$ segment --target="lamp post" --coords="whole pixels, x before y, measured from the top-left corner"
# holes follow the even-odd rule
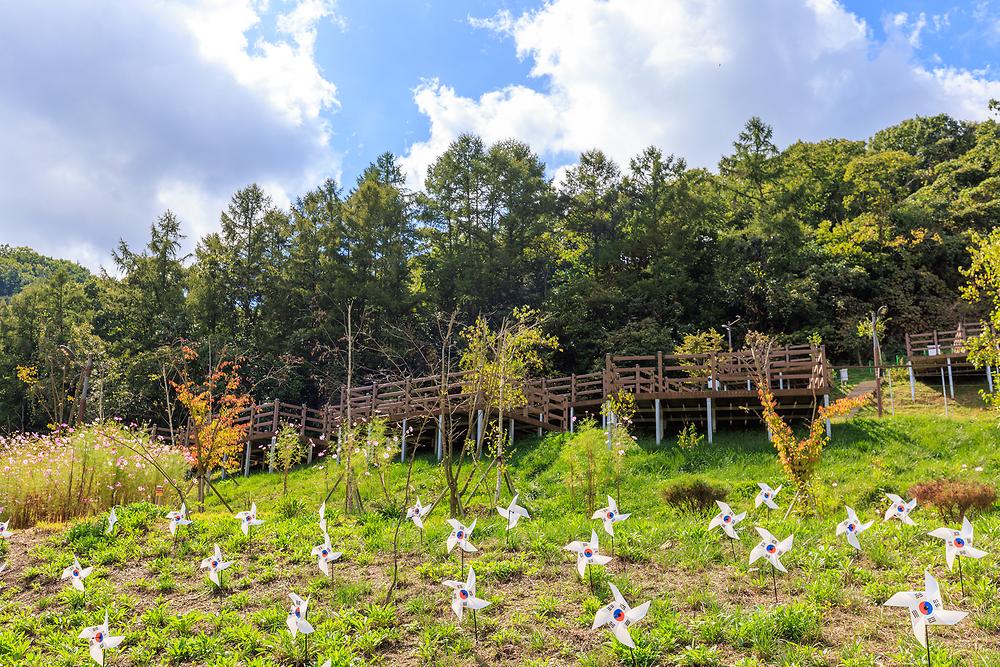
[[[878,320],[887,313],[887,307],[884,305],[878,309],[870,313],[873,350],[873,362],[875,374],[876,385],[875,389],[878,415],[881,419],[883,415],[883,403],[881,385],[881,362],[877,328]]]
[[[727,331],[728,343],[729,351],[732,352],[733,351],[732,338],[732,326],[741,320],[741,316],[737,316],[735,319],[721,326]]]

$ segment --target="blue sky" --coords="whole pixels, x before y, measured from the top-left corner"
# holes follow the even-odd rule
[[[684,157],[692,164],[714,168],[747,117],[758,114],[773,125],[778,143],[834,137],[865,138],[878,129],[916,114],[946,113],[973,120],[987,118],[986,101],[1000,95],[1000,75],[992,67],[1000,44],[1000,0],[966,2],[826,0],[556,0],[546,2],[470,0],[169,0],[127,4],[100,0],[41,0],[0,5],[0,37],[9,56],[0,61],[0,242],[30,245],[48,254],[75,259],[92,268],[105,266],[119,238],[140,246],[155,215],[170,207],[181,217],[191,250],[200,236],[217,228],[219,213],[236,187],[259,181],[281,206],[332,175],[348,185],[377,154],[388,149],[399,156],[411,187],[419,189],[426,167],[461,132],[477,132],[489,142],[513,136],[528,142],[546,161],[553,179],[583,150],[599,147],[623,164],[647,144]]]

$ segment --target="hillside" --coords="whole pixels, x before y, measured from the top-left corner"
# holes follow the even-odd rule
[[[7,245],[0,245],[0,299],[12,297],[27,285],[36,281],[48,279],[61,270],[66,271],[70,277],[81,282],[91,275],[87,269],[72,261],[44,256],[27,247],[14,247]]]
[[[82,665],[87,645],[76,634],[109,614],[112,633],[126,636],[120,650],[110,652],[110,665],[317,665],[329,658],[333,665],[629,665],[920,665],[925,655],[912,636],[905,611],[880,606],[894,591],[920,589],[925,567],[942,583],[946,606],[971,612],[958,628],[933,628],[931,645],[934,665],[1000,665],[1000,599],[994,554],[981,561],[963,559],[966,598],[960,599],[958,573],[945,568],[943,543],[925,534],[943,523],[931,508],[917,507],[914,527],[881,520],[886,492],[906,493],[914,482],[941,477],[992,482],[1000,469],[994,422],[974,407],[972,388],[966,386],[961,409],[945,420],[938,407],[925,402],[879,421],[866,410],[835,428],[819,470],[814,513],[753,510],[758,481],[780,483],[783,477],[764,433],[720,432],[715,443],[688,453],[642,440],[621,457],[620,493],[609,461],[593,478],[598,508],[611,493],[630,517],[616,526],[615,557],[606,569],[593,568],[595,594],[576,574],[574,556],[561,547],[598,529],[602,554],[612,547],[585,499],[587,445],[602,457],[603,435],[595,430],[519,443],[509,469],[522,503],[532,514],[507,535],[488,495],[481,490],[469,503],[466,523],[477,522],[470,541],[480,550],[464,559],[477,570],[478,594],[491,605],[458,625],[442,580],[460,578],[458,553],[445,554],[447,502],[434,507],[422,536],[408,521],[400,527],[400,584],[391,602],[385,605],[399,499],[408,469],[396,463],[389,467],[387,492],[372,475],[361,486],[366,512],[345,516],[339,488],[327,506],[332,546],[344,554],[328,580],[319,571],[309,550],[322,541],[315,512],[340,468],[326,460],[291,472],[288,496],[282,496],[280,475],[261,474],[224,481],[218,487],[237,511],[256,501],[263,524],[253,534],[252,555],[235,519],[213,498],[173,545],[161,508],[146,504],[119,508],[119,532],[112,539],[103,535],[105,514],[73,525],[43,525],[15,533],[5,546],[10,565],[0,578],[0,664]],[[735,549],[706,525],[713,514],[666,504],[663,489],[693,474],[724,488],[735,511],[749,513]],[[610,598],[610,582],[632,603],[653,600],[648,616],[630,629],[637,646],[633,657],[604,629],[590,630],[595,611]],[[790,572],[772,581],[769,568],[746,565],[755,525],[765,526],[778,537],[795,534],[794,548],[781,559]],[[285,626],[289,591],[310,597],[309,618],[316,629],[309,642],[310,661],[303,663],[303,641],[293,642]],[[427,504],[438,498],[444,481],[436,462],[421,457],[413,467],[412,490]],[[844,503],[876,524],[860,538],[864,551],[857,555],[833,530],[844,517]],[[973,515],[977,545],[992,553],[1000,549],[1000,511]],[[218,591],[197,567],[215,543],[232,562]],[[84,596],[57,579],[76,553],[83,565],[95,565]],[[787,489],[777,499],[784,511],[793,496]]]

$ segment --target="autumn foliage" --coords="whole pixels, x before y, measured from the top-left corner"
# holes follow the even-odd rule
[[[787,476],[800,492],[808,493],[808,488],[822,455],[823,450],[829,440],[825,432],[825,420],[842,416],[864,405],[870,399],[870,394],[843,398],[828,406],[820,407],[816,415],[810,423],[806,437],[801,439],[797,438],[791,426],[783,420],[777,412],[777,401],[769,388],[758,387],[758,395],[763,411],[762,417],[771,434],[772,442],[778,453],[780,462]]]
[[[182,350],[181,363],[178,368],[179,380],[171,383],[178,401],[186,410],[188,417],[187,423],[188,445],[185,455],[199,482],[199,501],[204,497],[204,483],[214,469],[221,468],[229,472],[238,470],[249,424],[237,424],[239,414],[250,407],[250,397],[240,389],[239,365],[222,355],[208,370],[203,380],[195,380],[192,367],[198,360],[198,353],[186,345]]]

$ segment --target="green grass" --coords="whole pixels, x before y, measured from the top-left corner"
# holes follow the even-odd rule
[[[316,665],[329,658],[334,665],[469,665],[478,661],[515,665],[631,665],[633,656],[604,629],[590,631],[594,612],[610,599],[610,581],[634,604],[653,599],[648,617],[633,628],[635,665],[920,665],[923,653],[913,640],[905,612],[878,606],[893,592],[921,587],[923,570],[929,567],[941,583],[947,605],[971,612],[960,628],[935,628],[932,637],[936,665],[1000,665],[1000,595],[995,556],[963,563],[968,597],[959,601],[958,576],[945,568],[943,544],[925,534],[942,523],[928,507],[914,511],[915,528],[880,521],[886,490],[903,494],[916,481],[942,476],[995,481],[1000,464],[996,425],[971,404],[946,421],[930,404],[899,410],[896,418],[873,419],[869,410],[836,427],[818,471],[815,506],[789,516],[752,509],[757,481],[784,481],[764,433],[719,431],[714,444],[684,455],[671,445],[642,440],[623,459],[619,508],[633,516],[616,527],[616,558],[606,571],[594,571],[594,591],[577,577],[572,556],[561,547],[598,529],[605,554],[612,545],[568,479],[566,448],[582,447],[580,439],[564,435],[517,443],[509,469],[532,519],[518,524],[509,547],[491,497],[481,492],[468,502],[468,515],[479,519],[471,541],[481,550],[465,560],[477,569],[479,595],[492,603],[477,615],[479,644],[469,617],[460,625],[449,610],[450,594],[440,580],[460,577],[458,554],[445,554],[447,501],[434,508],[422,538],[410,523],[402,525],[400,585],[391,602],[385,603],[398,505],[388,501],[374,478],[362,482],[366,513],[345,515],[339,488],[328,503],[331,542],[344,556],[328,580],[319,572],[309,550],[321,541],[315,511],[339,472],[316,464],[293,471],[284,498],[279,475],[260,474],[223,481],[217,487],[238,512],[254,500],[265,523],[253,532],[253,558],[235,520],[214,497],[173,545],[162,516],[167,508],[140,503],[119,509],[119,531],[113,539],[102,534],[104,514],[70,525],[44,525],[17,533],[5,546],[11,565],[0,577],[0,665],[84,665],[88,646],[77,634],[109,613],[112,632],[127,637],[120,650],[109,652],[112,665]],[[748,512],[735,560],[718,532],[707,532],[709,515],[687,513],[662,502],[661,488],[679,474],[698,474],[724,487],[733,509]],[[780,538],[795,533],[795,548],[782,559],[790,573],[778,577],[780,604],[774,605],[770,571],[746,564],[755,525],[763,525]],[[310,661],[305,663],[303,640],[293,641],[285,627],[289,591],[310,597]],[[861,537],[865,553],[858,555],[833,533],[846,503],[876,524]],[[439,496],[443,482],[438,464],[421,457],[413,468],[413,488],[427,504]],[[978,545],[990,552],[1000,551],[1000,510],[974,516]],[[233,565],[224,575],[224,589],[217,590],[197,566],[217,542]],[[67,588],[57,577],[75,555],[94,568],[85,595]],[[596,483],[598,504],[617,487],[609,469],[602,469]],[[398,492],[407,470],[396,464],[390,472],[390,487]],[[794,495],[787,489],[777,498],[784,509]]]

